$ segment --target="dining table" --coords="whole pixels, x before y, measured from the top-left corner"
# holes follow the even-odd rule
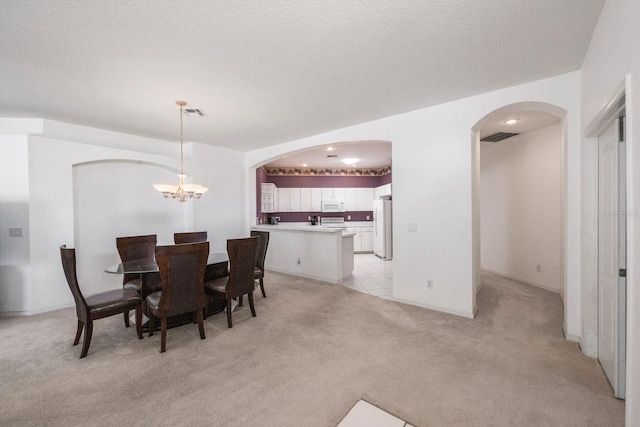
[[[143,258],[112,265],[104,269],[105,273],[116,274],[139,274],[141,281],[141,297],[145,300],[148,295],[158,289],[153,289],[149,286],[150,280],[155,274],[157,282],[159,271],[155,258]],[[217,252],[209,254],[206,267],[204,280],[205,282],[228,275],[228,262],[229,260],[227,252]],[[207,317],[213,315],[225,310],[226,306],[226,302],[210,298],[206,310]],[[168,327],[173,327],[182,325],[193,321],[189,312],[187,315],[174,316],[169,318]],[[146,321],[143,325],[143,330],[148,328]]]

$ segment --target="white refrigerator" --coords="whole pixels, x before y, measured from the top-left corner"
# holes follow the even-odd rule
[[[385,260],[392,260],[392,204],[391,200],[380,199],[374,201],[373,219],[374,225],[374,254],[379,257]]]

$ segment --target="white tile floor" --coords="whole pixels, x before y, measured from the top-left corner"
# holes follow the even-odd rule
[[[338,425],[337,427],[412,427],[408,423],[363,400],[359,400]]]
[[[342,284],[343,286],[365,293],[385,298],[393,298],[393,261],[386,261],[379,258],[372,254],[354,254],[354,267],[353,276],[346,279]]]

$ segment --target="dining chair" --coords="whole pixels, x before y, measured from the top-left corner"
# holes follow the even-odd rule
[[[167,318],[171,316],[192,312],[195,320],[198,325],[201,339],[205,339],[203,316],[203,310],[207,304],[207,299],[204,289],[204,277],[209,251],[209,242],[163,246],[157,246],[155,250],[155,258],[160,272],[162,289],[147,296],[146,298],[149,321],[149,336],[153,335],[155,327],[155,320],[158,316],[161,320],[161,352],[165,352],[166,346]]]
[[[142,315],[142,301],[140,295],[135,290],[122,288],[93,295],[85,298],[82,293],[77,279],[76,258],[75,249],[62,245],[60,249],[62,264],[66,279],[75,300],[77,318],[78,322],[76,335],[73,345],[77,345],[84,328],[84,340],[80,358],[86,357],[92,337],[93,321],[132,310],[136,312],[136,330],[139,340],[143,338],[141,329]]]
[[[174,243],[177,244],[192,243],[203,242],[207,241],[207,231],[201,232],[194,232],[174,233]]]
[[[157,235],[142,235],[138,236],[116,237],[116,246],[122,262],[126,262],[146,258],[154,258],[154,253],[157,242]],[[142,278],[140,274],[133,274],[129,273],[123,275],[123,287],[126,289],[133,289],[140,293],[144,304],[146,296],[150,293],[157,291],[161,287],[159,274],[155,273],[145,273],[145,281],[147,289],[143,292],[142,289]],[[129,317],[128,313],[124,313],[125,326],[129,326]]]
[[[257,236],[261,239],[257,250],[256,265],[254,273],[254,278],[258,280],[260,285],[261,290],[263,297],[266,297],[263,280],[264,279],[265,265],[265,260],[268,246],[269,238],[269,232],[265,231],[256,231],[251,231],[251,236]]]
[[[256,255],[259,242],[259,236],[253,237],[227,240],[227,249],[229,260],[229,276],[215,279],[205,283],[205,293],[215,299],[226,300],[226,309],[227,313],[228,327],[232,328],[231,300],[247,294],[251,311],[253,317],[256,317],[253,299],[253,292],[255,288],[255,283],[254,274],[256,262]]]

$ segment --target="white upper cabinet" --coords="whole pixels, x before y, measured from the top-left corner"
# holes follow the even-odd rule
[[[376,200],[384,196],[391,196],[392,192],[391,183],[390,183],[375,188],[374,193],[374,199]]]
[[[322,188],[322,192],[321,192],[323,201],[324,200],[344,200],[345,198],[345,189],[343,188]]]
[[[345,207],[346,211],[356,211],[360,210],[358,207],[357,203],[356,192],[356,188],[346,188],[344,189],[345,193],[345,199],[344,197]]]
[[[278,199],[277,212],[286,212],[290,211],[289,196],[289,188],[279,188],[277,189]]]
[[[301,189],[299,188],[290,188],[289,191],[289,211],[295,212],[299,212],[303,210],[302,208],[301,210]]]
[[[261,213],[271,213],[276,212],[277,206],[277,187],[272,183],[261,183]]]
[[[358,211],[373,211],[374,190],[373,188],[355,188],[356,205]]]
[[[321,212],[321,188],[300,188],[300,212]]]

